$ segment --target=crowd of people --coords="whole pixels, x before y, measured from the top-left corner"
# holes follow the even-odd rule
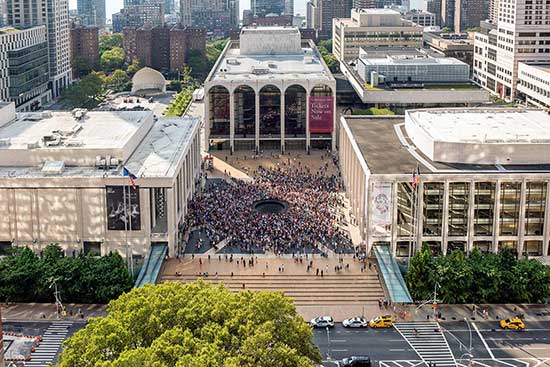
[[[276,168],[260,167],[252,173],[253,181],[249,182],[232,178],[229,182],[221,180],[209,182],[205,191],[195,197],[190,206],[190,217],[192,225],[204,228],[211,243],[217,244],[224,240],[228,241],[225,249],[231,251],[231,249],[244,253],[256,253],[271,252],[276,254],[303,253],[326,253],[329,249],[337,253],[353,253],[354,250],[347,232],[340,229],[338,225],[343,198],[339,195],[340,181],[338,175],[329,173],[329,163],[325,163],[316,171],[300,164],[291,165],[291,161],[279,164]],[[267,199],[282,201],[289,205],[282,213],[259,213],[254,206],[255,202]]]

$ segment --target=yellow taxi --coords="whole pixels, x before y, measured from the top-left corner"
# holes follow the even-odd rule
[[[385,328],[390,327],[393,325],[391,316],[389,315],[385,315],[383,316],[378,316],[374,318],[369,322],[369,326],[372,328]]]
[[[501,328],[506,329],[518,330],[522,330],[525,329],[525,325],[523,321],[519,318],[515,317],[516,318],[510,318],[501,320],[500,323]]]

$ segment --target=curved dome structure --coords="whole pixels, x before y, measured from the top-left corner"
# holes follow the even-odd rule
[[[144,67],[137,72],[132,79],[132,93],[141,94],[139,93],[149,94],[162,93],[166,92],[166,81],[163,75],[159,72],[153,69],[148,67]]]

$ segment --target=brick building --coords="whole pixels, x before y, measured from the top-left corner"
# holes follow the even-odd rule
[[[75,66],[75,59],[80,58],[87,61],[90,67],[93,67],[99,63],[99,27],[95,26],[81,26],[73,24],[70,32],[71,48],[71,64]],[[73,78],[77,78],[79,77],[77,68],[73,66]]]
[[[136,59],[140,61],[142,65],[153,68],[162,72],[181,72],[185,66],[190,50],[198,51],[204,56],[206,47],[206,31],[201,28],[173,26],[173,27],[165,25],[153,28],[143,27],[139,28],[125,27],[123,30],[123,45],[125,53],[125,61],[129,63]]]

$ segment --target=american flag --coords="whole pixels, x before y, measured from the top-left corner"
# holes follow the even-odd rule
[[[132,173],[125,167],[123,169],[123,175],[129,178],[130,181],[133,188],[135,189],[137,188],[136,181],[137,177]]]

